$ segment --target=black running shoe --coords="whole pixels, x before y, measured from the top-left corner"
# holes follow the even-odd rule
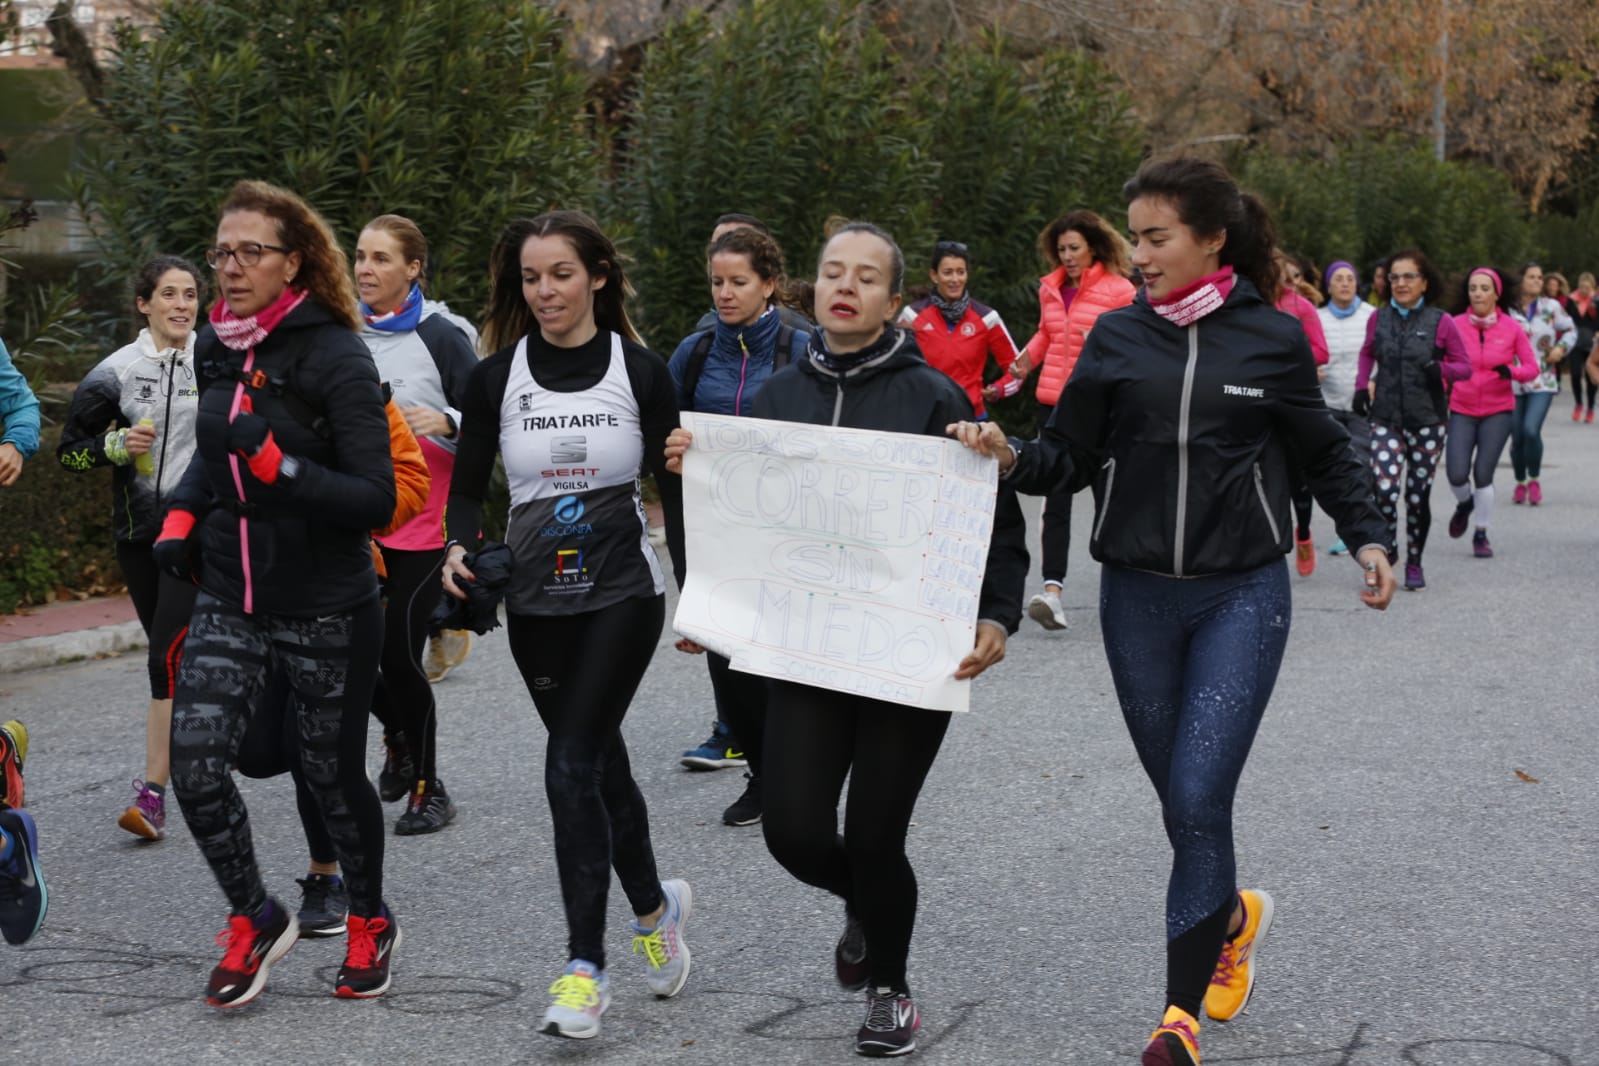
[[[340,877],[314,873],[303,879],[296,879],[302,890],[302,902],[297,918],[302,936],[320,938],[336,936],[346,932],[346,922],[349,906],[347,890]]]
[[[854,915],[846,912],[846,927],[835,948],[835,970],[838,983],[845,991],[858,991],[866,987],[870,977],[870,970],[864,932],[858,920]]]
[[[908,993],[895,991],[887,987],[867,991],[867,1017],[857,1034],[856,1051],[861,1055],[871,1057],[892,1057],[907,1054],[915,1050],[915,1034],[921,1023],[919,1014]]]
[[[348,943],[346,959],[337,976],[335,994],[341,998],[370,998],[383,995],[390,987],[390,968],[393,952],[401,943],[401,931],[391,916],[365,918],[351,913],[348,918]]]
[[[413,792],[406,812],[400,816],[395,825],[395,835],[418,835],[436,832],[450,824],[456,815],[456,808],[440,781],[422,782],[421,787]]]
[[[48,906],[48,892],[38,858],[38,841],[36,827],[30,814],[21,810],[0,810],[0,827],[12,841],[11,853],[5,862],[0,862],[0,933],[8,944],[20,945],[31,939],[41,926]]]
[[[404,734],[399,733],[384,737],[386,753],[384,765],[380,772],[377,785],[381,802],[391,802],[401,799],[413,790],[416,778],[416,768],[414,755]]]
[[[763,811],[762,786],[760,777],[750,774],[745,774],[748,782],[742,795],[724,811],[723,820],[725,825],[737,827],[754,825],[761,822]]]
[[[256,998],[263,989],[270,966],[290,950],[299,938],[297,920],[275,901],[268,901],[269,914],[264,925],[258,926],[246,915],[235,915],[229,918],[229,928],[218,935],[216,943],[227,948],[224,957],[211,974],[207,992],[207,1003],[221,1009],[241,1006]]]

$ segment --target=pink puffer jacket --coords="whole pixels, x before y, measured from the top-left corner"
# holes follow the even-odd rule
[[[1027,355],[1035,366],[1042,356],[1043,364],[1036,390],[1037,399],[1042,404],[1053,406],[1069,378],[1091,327],[1102,313],[1132,304],[1136,290],[1130,281],[1106,270],[1102,263],[1094,263],[1082,276],[1076,294],[1068,309],[1061,295],[1061,287],[1067,276],[1062,266],[1040,280],[1040,320],[1038,330],[1026,346]]]

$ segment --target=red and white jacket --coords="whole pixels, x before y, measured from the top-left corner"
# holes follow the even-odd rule
[[[1002,397],[1011,397],[1020,390],[1022,382],[1011,375],[1009,369],[1017,356],[1017,349],[997,312],[973,300],[963,318],[952,327],[928,297],[905,306],[896,322],[900,327],[911,331],[927,363],[945,374],[965,390],[978,417],[984,416],[983,375],[989,356],[1006,372],[992,383]]]

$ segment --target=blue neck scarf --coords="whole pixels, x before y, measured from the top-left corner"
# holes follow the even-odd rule
[[[1390,304],[1400,315],[1402,319],[1406,319],[1411,312],[1422,309],[1425,305],[1424,297],[1417,300],[1416,304],[1410,308],[1405,308],[1398,304],[1394,299],[1390,298]]]
[[[1345,319],[1354,315],[1361,305],[1361,301],[1357,298],[1351,302],[1347,309],[1339,307],[1335,301],[1329,300],[1326,306],[1336,319]]]
[[[360,301],[360,310],[366,324],[377,330],[392,332],[402,332],[415,330],[422,317],[423,294],[419,284],[415,282],[400,307],[391,312],[382,314],[375,313],[366,303]]]

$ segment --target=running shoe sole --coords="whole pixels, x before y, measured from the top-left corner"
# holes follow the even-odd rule
[[[1047,630],[1056,631],[1064,631],[1070,627],[1056,618],[1055,614],[1046,601],[1041,598],[1035,596],[1028,606],[1027,611],[1029,617]]]
[[[337,924],[324,926],[311,926],[301,925],[300,934],[301,938],[316,939],[329,938],[346,934],[347,930],[347,923],[340,920]]]
[[[1258,895],[1262,903],[1259,924],[1251,948],[1249,963],[1249,977],[1244,997],[1236,1014],[1228,1019],[1206,1015],[1210,1020],[1224,1024],[1247,1012],[1248,1005],[1254,989],[1258,973],[1257,962],[1261,946],[1273,922],[1275,906],[1272,896],[1263,890],[1252,890]]]
[[[8,931],[6,941],[13,944],[27,943],[42,926],[48,909],[49,897],[46,880],[37,859],[39,847],[36,826],[30,815],[17,808],[11,813],[15,816],[7,819],[8,823],[15,822],[10,828],[21,834],[25,835],[27,839],[14,841],[12,846],[23,850],[22,860],[28,864],[27,875],[31,876],[39,891],[39,909],[32,926],[24,937],[14,938],[14,934]]]
[[[119,819],[117,824],[122,829],[136,836],[153,841],[158,841],[164,838],[164,832],[156,827],[146,819],[136,805],[127,809]]]
[[[675,879],[669,883],[674,884],[679,904],[679,916],[677,922],[677,939],[682,965],[678,978],[668,990],[654,992],[655,996],[662,999],[674,997],[682,990],[689,976],[692,956],[684,934],[688,922],[692,916],[693,908],[693,893],[688,881]]]
[[[562,1028],[559,1022],[547,1019],[539,1030],[542,1034],[563,1039],[584,1040],[595,1038],[600,1034],[601,1028],[597,1018],[593,1024],[585,1028]]]
[[[380,997],[388,991],[392,983],[392,972],[386,974],[383,983],[379,986],[370,990],[357,991],[345,985],[337,986],[334,993],[336,998],[347,999],[363,999]],[[403,930],[396,925],[395,930],[395,937],[388,953],[386,961],[392,965],[392,960],[402,943],[403,939]]]
[[[747,759],[740,757],[709,758],[700,756],[685,756],[680,759],[681,765],[691,770],[700,770],[705,771],[729,768],[747,767]]]
[[[288,928],[268,952],[252,978],[250,985],[242,996],[227,1002],[220,1002],[207,997],[207,1004],[215,1008],[225,1010],[241,1007],[257,998],[264,988],[270,968],[293,948],[299,938],[298,922],[296,916],[290,915]]]

